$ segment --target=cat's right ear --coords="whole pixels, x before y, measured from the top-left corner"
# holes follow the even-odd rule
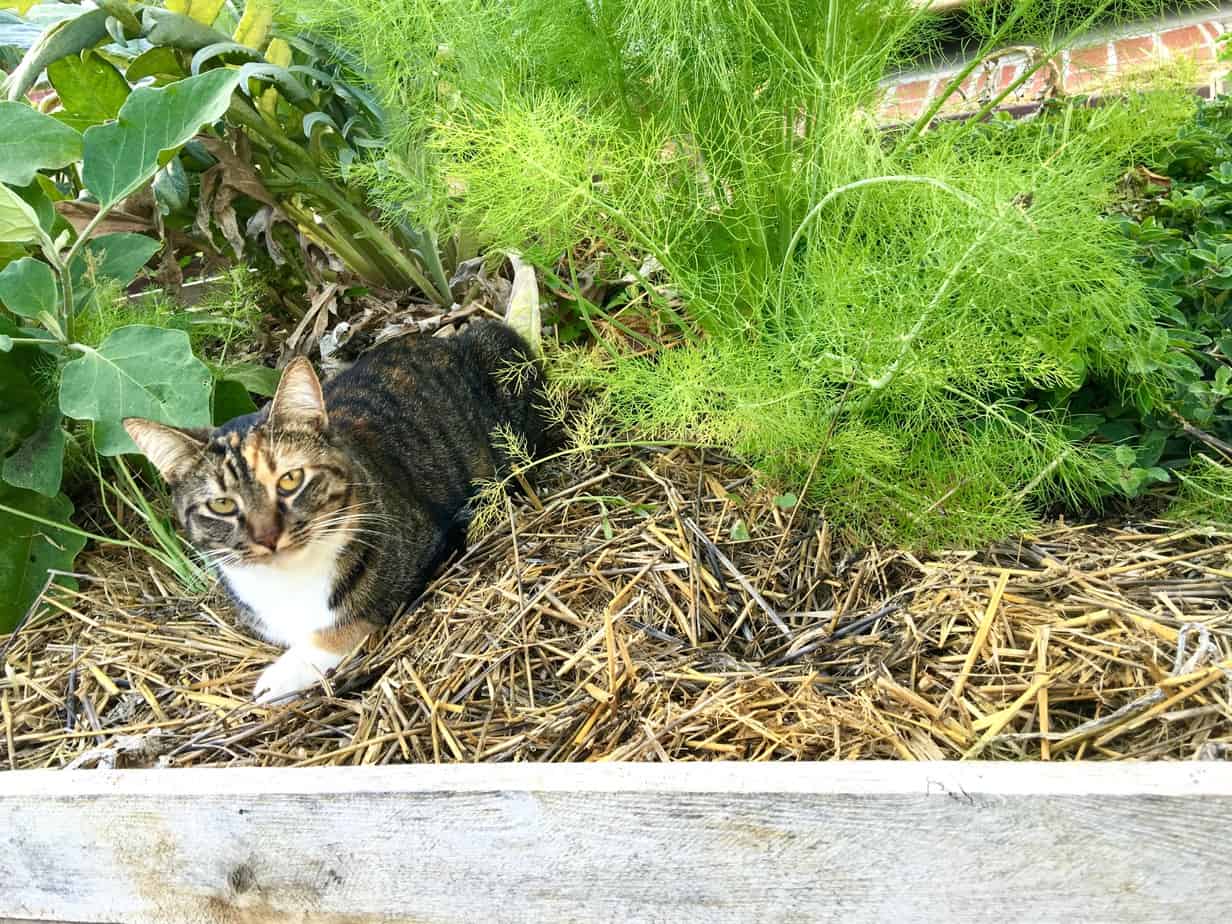
[[[125,418],[123,422],[124,428],[135,443],[168,483],[175,483],[189,470],[204,448],[204,442],[194,433],[164,425],[155,421],[138,418]]]

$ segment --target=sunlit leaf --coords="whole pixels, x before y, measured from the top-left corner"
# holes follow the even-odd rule
[[[112,206],[135,191],[153,176],[161,164],[162,153],[176,150],[195,135],[203,125],[219,119],[227,110],[238,76],[231,71],[219,69],[157,88],[143,87],[134,90],[121,108],[116,122],[90,128],[85,133],[82,179],[104,208]]]
[[[209,426],[212,378],[207,367],[193,355],[186,332],[133,324],[112,332],[97,349],[80,346],[81,356],[63,366],[59,397],[61,410],[71,418],[95,421],[94,442],[101,454],[110,455],[137,451],[121,424],[125,417],[143,417],[176,426]]]

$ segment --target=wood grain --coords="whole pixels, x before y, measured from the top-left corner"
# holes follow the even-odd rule
[[[1220,763],[1121,764],[863,763],[804,764],[417,765],[377,768],[18,772],[0,775],[0,914],[37,920],[143,922],[256,922],[676,920],[954,921],[1067,920],[1174,922],[1232,903],[1232,765]]]

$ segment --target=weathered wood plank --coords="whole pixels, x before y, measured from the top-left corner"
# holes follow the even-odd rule
[[[955,921],[1058,920],[1173,922],[1232,903],[1232,764],[925,764],[868,762],[808,764],[547,765],[415,766],[372,768],[23,772],[0,774],[0,915],[46,920],[150,922],[675,920]]]

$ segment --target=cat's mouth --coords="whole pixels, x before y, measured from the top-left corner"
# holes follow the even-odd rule
[[[315,536],[307,535],[295,535],[291,533],[284,533],[276,542],[273,550],[267,546],[255,543],[249,543],[245,550],[243,558],[248,564],[280,564],[298,557],[298,553],[305,551],[313,544]]]
[[[335,528],[326,530],[315,529],[308,525],[295,525],[284,531],[275,542],[273,547],[250,541],[238,548],[233,560],[235,564],[250,566],[266,566],[282,568],[296,566],[304,559],[310,557],[319,551],[325,552],[344,544],[349,537],[348,531]]]

